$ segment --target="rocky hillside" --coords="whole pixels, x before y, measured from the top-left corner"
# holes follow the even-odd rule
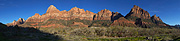
[[[30,17],[25,21],[24,19],[20,21],[18,20],[17,22],[15,21],[11,23],[7,24],[8,25],[16,25],[28,27],[98,27],[107,26],[105,27],[112,26],[120,26],[137,27],[142,27],[146,28],[155,27],[169,27],[169,25],[165,24],[160,18],[155,15],[151,17],[149,13],[143,9],[135,5],[134,6],[129,13],[125,16],[124,17],[121,13],[115,12],[113,12],[107,9],[102,10],[97,13],[97,14],[87,10],[86,11],[83,9],[79,9],[81,8],[74,7],[68,11],[64,10],[62,11],[58,10],[55,6],[51,5],[50,5],[45,14],[41,15],[40,16],[37,12],[34,16]]]
[[[170,26],[168,25],[164,23],[163,23],[161,19],[155,15],[151,17],[149,13],[141,8],[135,5],[134,6],[131,10],[125,17],[126,19],[134,21],[137,26],[148,28],[151,27],[157,27],[158,26],[163,27]]]
[[[19,18],[17,21],[15,20],[11,23],[5,24],[8,26],[13,26],[23,24],[25,23],[25,20],[23,18]]]

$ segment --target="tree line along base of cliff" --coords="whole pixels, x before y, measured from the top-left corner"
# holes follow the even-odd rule
[[[102,27],[67,27],[61,28],[63,27],[54,28],[50,27],[46,28],[42,27],[34,28],[31,27],[31,28],[15,26],[13,27],[8,27],[4,25],[1,25],[0,32],[1,34],[0,35],[1,39],[0,40],[23,40],[21,41],[26,40],[80,40],[78,41],[83,40],[83,41],[90,40],[94,40],[92,41],[96,40],[98,41],[98,40],[102,41],[107,40],[123,40],[121,41],[127,40],[131,41],[132,40],[151,40],[149,41],[153,40],[155,41],[158,40],[179,40],[180,34],[180,30],[175,28],[170,28],[172,29],[166,28],[149,28],[133,27],[126,27],[118,26]],[[15,37],[17,38],[12,38]]]

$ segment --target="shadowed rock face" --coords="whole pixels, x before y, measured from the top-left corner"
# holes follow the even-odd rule
[[[150,14],[146,11],[139,7],[135,5],[134,6],[131,10],[125,17],[126,19],[134,21],[137,26],[148,28],[148,27],[159,26],[166,26],[168,25],[163,22],[162,21],[160,18],[155,15],[151,17],[150,18]]]
[[[135,22],[134,21],[130,21],[125,18],[124,17],[124,16],[117,12],[116,13],[112,12],[112,18],[111,18],[113,22],[111,25],[112,26],[124,26],[135,27],[135,23],[134,25]]]
[[[23,18],[19,18],[17,22],[17,24],[21,24],[25,23],[25,20]]]
[[[162,26],[169,26],[169,25],[164,23],[160,18],[155,15],[154,14],[151,18],[152,22],[153,22],[157,25]]]
[[[124,16],[117,12],[115,13],[116,12],[112,12],[111,21],[113,21],[119,19],[120,17],[124,17]]]
[[[25,20],[23,18],[19,18],[17,22],[15,19],[12,23],[5,24],[8,26],[13,26],[23,24],[25,23]]]
[[[139,7],[135,5],[134,6],[131,10],[125,17],[125,18],[129,19],[127,18],[134,17],[146,19],[150,19],[150,14],[146,11]]]
[[[159,21],[162,22],[162,20],[158,17],[155,15],[154,15],[150,18],[153,20]]]

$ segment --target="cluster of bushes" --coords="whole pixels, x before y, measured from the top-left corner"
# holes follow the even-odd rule
[[[130,37],[116,38],[88,38],[88,40],[93,41],[179,41],[180,39],[178,38],[174,39],[173,40],[171,35],[171,37],[167,36],[148,36],[150,37],[146,36],[142,36],[144,37]]]
[[[109,27],[112,23],[112,21],[108,20],[96,20],[92,21],[92,24],[88,26],[100,27]]]
[[[92,37],[97,36],[102,37],[106,36],[104,37],[132,37],[147,36],[162,35],[173,35],[177,37],[180,35],[180,30],[176,29],[172,29],[162,28],[141,28],[127,27],[98,27],[100,28],[96,27],[91,27],[93,28],[84,28],[76,30],[71,32],[71,34],[76,35],[83,36]]]
[[[161,28],[148,28],[132,27],[123,27],[117,26],[115,27],[79,27],[81,28],[75,27],[77,28],[73,27],[57,28],[39,28],[41,31],[56,35],[63,37],[64,40],[83,40],[85,37],[85,40],[124,40],[122,41],[127,40],[140,40],[138,39],[145,40],[171,40],[176,39],[177,41],[179,36],[180,38],[180,31],[179,29],[175,29]]]

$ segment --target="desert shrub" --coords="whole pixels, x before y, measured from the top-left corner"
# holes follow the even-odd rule
[[[88,40],[93,41],[137,41],[142,40],[140,41],[145,41],[146,39],[145,38],[147,37],[129,37],[125,38],[93,38],[95,39],[91,38],[88,38]]]
[[[96,20],[92,21],[93,22],[89,25],[91,26],[100,27],[109,27],[110,25],[111,23],[112,25],[112,21],[108,20]]]
[[[73,27],[57,28],[40,28],[41,31],[42,29],[42,31],[57,35],[59,36],[63,36],[65,40],[66,39],[73,39],[73,40],[84,38],[82,39],[87,38],[95,38],[95,40],[140,40],[138,39],[147,40],[170,40],[175,39],[179,37],[180,37],[180,31],[179,29],[175,29],[161,28],[148,28],[132,27],[124,27],[118,26],[115,26],[111,27],[82,27],[78,28],[77,26],[77,28]],[[126,38],[126,39],[122,38],[114,39],[115,37],[124,37]],[[97,37],[105,37],[105,39],[100,39]],[[108,39],[108,37],[112,37],[113,39]],[[126,37],[135,37],[133,38],[127,38]],[[148,36],[146,37],[144,39],[144,37],[144,36]],[[143,38],[138,38],[139,37],[143,37]],[[99,39],[96,39],[97,38]]]
[[[164,34],[168,34],[179,33],[179,30],[178,29],[174,29],[160,28],[141,28],[137,27],[139,28],[131,27],[99,27],[95,28],[82,28],[83,30],[80,29],[72,32],[76,35],[81,35],[88,36],[89,35],[88,34],[92,33],[97,35],[95,36],[100,36],[101,38],[101,36],[116,37],[129,37],[144,36],[150,36]],[[84,33],[87,33],[87,35],[86,34]]]
[[[69,21],[80,22],[81,22],[86,25],[90,25],[92,21],[88,20],[82,20],[78,18],[74,19]]]
[[[72,35],[76,35],[83,36],[92,37],[96,36],[96,33],[93,33],[96,31],[93,29],[83,28],[81,29],[77,29],[72,31],[71,33]]]

